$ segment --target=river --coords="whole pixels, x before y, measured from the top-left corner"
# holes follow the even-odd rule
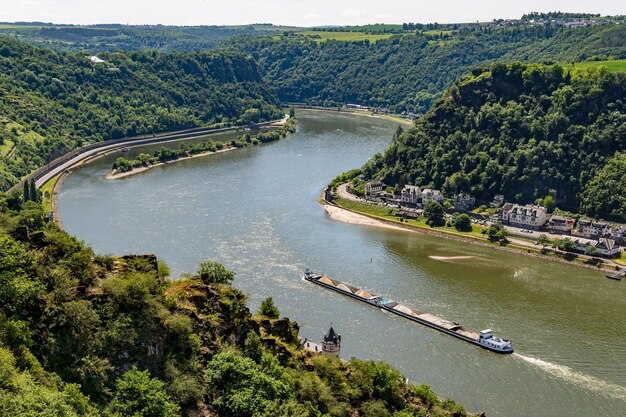
[[[328,218],[316,200],[324,186],[339,173],[358,166],[387,146],[398,124],[385,120],[335,113],[299,111],[298,132],[278,142],[202,158],[181,161],[118,180],[103,180],[117,154],[100,159],[69,175],[60,189],[58,203],[65,230],[90,244],[99,254],[154,253],[169,264],[174,278],[184,272],[194,272],[201,260],[218,260],[237,272],[234,285],[250,295],[250,308],[255,311],[263,298],[272,296],[283,314],[299,322],[302,336],[318,340],[331,323],[342,336],[342,356],[384,360],[396,367],[414,383],[430,383],[440,396],[454,398],[472,412],[484,411],[490,416],[626,416],[626,283],[608,280],[599,272],[415,233],[341,223]],[[493,328],[496,334],[512,340],[517,353],[501,356],[303,281],[300,277],[305,266],[475,329]],[[154,146],[130,150],[130,154],[154,150]]]

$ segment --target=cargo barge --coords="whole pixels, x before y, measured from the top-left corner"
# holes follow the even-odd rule
[[[305,280],[382,309],[397,315],[430,327],[491,351],[504,354],[513,353],[511,341],[493,335],[493,331],[489,329],[478,332],[462,326],[457,321],[449,321],[428,313],[424,313],[379,295],[373,294],[343,282],[332,279],[322,274],[316,274],[307,269],[303,276]]]

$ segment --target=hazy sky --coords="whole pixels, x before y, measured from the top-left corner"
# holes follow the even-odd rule
[[[554,11],[589,12],[605,14],[626,14],[626,0],[527,0],[523,1],[501,0],[334,0],[77,0],[0,0],[0,21],[37,21],[84,24],[103,23],[203,25],[225,25],[255,23],[270,23],[301,26],[362,24],[367,23],[438,22],[465,22],[490,20],[494,18],[517,18],[528,11]]]

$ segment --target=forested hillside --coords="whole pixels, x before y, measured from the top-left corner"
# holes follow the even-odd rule
[[[235,49],[247,51],[258,61],[265,79],[275,88],[281,100],[331,106],[349,103],[386,107],[395,112],[409,111],[422,112],[428,109],[433,101],[459,77],[478,65],[493,61],[564,62],[580,61],[596,56],[604,58],[626,58],[626,25],[608,25],[569,29],[562,27],[522,27],[461,31],[452,33],[438,32],[413,35],[400,35],[373,43],[366,41],[358,42],[324,41],[295,34],[290,36],[233,38],[227,42]]]
[[[137,135],[208,125],[242,124],[246,122],[267,120],[281,116],[275,91],[261,80],[257,66],[250,58],[235,52],[177,52],[164,54],[153,51],[125,53],[117,52],[99,55],[106,62],[92,63],[84,54],[65,54],[38,48],[0,36],[0,184],[0,191],[15,183],[17,179],[72,149],[86,143]]]
[[[278,317],[271,300],[265,302],[260,315],[252,316],[246,306],[246,296],[229,285],[235,275],[218,263],[203,262],[197,273],[180,280],[166,280],[167,267],[152,256],[128,256],[120,258],[99,255],[51,223],[45,224],[43,208],[31,201],[23,203],[18,192],[12,195],[0,194],[0,416],[83,416],[138,417],[209,416],[244,417],[282,416],[286,417],[353,416],[373,417],[466,416],[464,409],[451,400],[441,401],[428,386],[407,384],[403,376],[387,364],[353,359],[346,363],[336,358],[306,353],[298,347],[296,324]]]
[[[504,194],[508,201],[528,203],[555,192],[560,206],[615,220],[626,220],[623,192],[624,188],[624,155],[613,156],[617,152],[626,152],[626,73],[611,73],[604,68],[568,69],[558,65],[545,66],[534,64],[495,64],[487,69],[478,69],[456,82],[423,118],[407,131],[397,136],[384,154],[379,154],[361,169],[365,177],[382,179],[389,184],[404,184],[429,185],[449,191],[469,191],[487,202],[496,194]]]
[[[203,49],[212,49],[218,46],[223,40],[236,35],[264,35],[269,30],[280,29],[271,25],[225,26],[187,26],[107,24],[83,26],[77,25],[55,25],[38,22],[26,23],[0,24],[0,34],[7,35],[34,45],[53,49],[60,52],[71,52],[84,51],[92,53],[121,50],[128,51],[147,49],[165,52],[176,51],[195,51]]]

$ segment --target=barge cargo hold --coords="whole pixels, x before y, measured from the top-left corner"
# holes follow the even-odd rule
[[[480,332],[461,326],[458,322],[446,320],[428,313],[421,312],[384,297],[370,293],[346,283],[332,279],[322,274],[316,274],[307,269],[303,276],[305,280],[340,293],[366,303],[448,334],[494,352],[507,354],[513,352],[513,347],[509,340],[494,336],[491,328]]]

